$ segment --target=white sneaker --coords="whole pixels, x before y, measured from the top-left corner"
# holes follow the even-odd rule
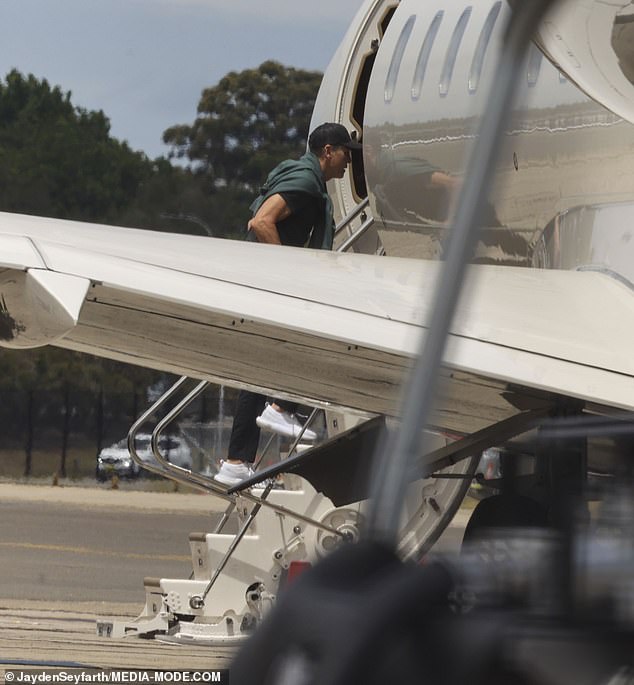
[[[221,461],[221,466],[214,478],[217,481],[225,485],[230,486],[237,485],[254,474],[253,470],[247,466],[244,462],[237,464],[230,463],[226,461]]]
[[[286,412],[280,412],[267,404],[262,414],[256,420],[257,426],[288,437],[297,438],[302,430],[302,424],[298,421],[296,417]],[[317,437],[315,432],[307,428],[302,435],[302,439],[309,441],[314,441]]]

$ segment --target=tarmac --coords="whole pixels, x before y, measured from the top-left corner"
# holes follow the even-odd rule
[[[133,510],[138,509],[146,511],[167,511],[187,513],[222,513],[226,508],[226,502],[214,496],[203,493],[151,492],[128,489],[95,488],[73,485],[52,486],[48,484],[40,484],[0,483],[0,501],[37,501],[46,503],[63,504],[73,507],[101,507],[120,510],[128,509]],[[450,526],[464,528],[473,510],[467,506],[458,510]]]
[[[222,512],[226,507],[226,502],[216,497],[203,493],[151,492],[128,489],[118,489],[65,485],[5,483],[0,483],[0,501],[34,501],[67,505],[73,507],[103,507],[109,509],[136,509],[162,511],[187,512]]]
[[[128,638],[121,640],[104,639],[96,635],[96,617],[117,619],[137,617],[143,605],[142,577],[139,577],[139,601],[135,603],[100,601],[58,601],[23,598],[3,598],[0,586],[0,683],[5,682],[5,670],[16,669],[30,671],[42,669],[75,673],[95,669],[99,671],[112,668],[176,670],[228,668],[236,647],[165,644],[153,639]],[[101,509],[111,511],[128,511],[204,515],[225,510],[226,503],[218,498],[196,493],[148,492],[133,490],[46,484],[0,483],[0,502],[5,512],[11,510],[12,502],[21,507],[30,504],[45,511],[66,511],[70,527],[72,521],[82,517],[82,511]],[[99,562],[117,564],[117,559],[104,555]],[[73,574],[72,563],[67,572]]]
[[[118,640],[97,637],[95,618],[132,618],[138,615],[143,604],[142,577],[139,577],[139,601],[135,603],[117,602],[57,601],[23,598],[3,598],[0,587],[0,683],[5,682],[4,669],[31,670],[45,668],[61,671],[69,669],[73,672],[118,668],[175,670],[228,668],[237,647],[170,644],[154,639],[129,638]],[[71,521],[82,517],[82,511],[100,509],[112,512],[126,511],[171,513],[186,516],[224,512],[226,502],[207,494],[172,492],[150,492],[127,489],[112,489],[71,485],[52,486],[48,484],[0,483],[0,503],[7,513],[12,511],[11,503],[17,503],[13,509],[22,511],[31,502],[34,510],[39,504],[43,512],[58,510]],[[469,508],[459,511],[447,532],[451,545],[455,545],[470,514]],[[122,563],[115,556],[102,554],[103,563]],[[73,560],[69,557],[68,574],[73,572]]]

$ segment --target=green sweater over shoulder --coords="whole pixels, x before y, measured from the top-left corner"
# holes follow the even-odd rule
[[[309,232],[312,227],[312,232],[308,247],[331,250],[333,245],[334,231],[333,206],[327,190],[317,156],[310,151],[297,160],[286,160],[282,162],[271,171],[260,190],[260,194],[254,201],[250,207],[251,211],[255,214],[264,201],[273,195],[278,194],[283,196],[296,197],[302,194],[309,196],[311,203],[317,210],[311,215],[304,213],[300,220],[309,221],[314,225],[305,227]],[[294,219],[292,214],[286,221],[292,223]]]

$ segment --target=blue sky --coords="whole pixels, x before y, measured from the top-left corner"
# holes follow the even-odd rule
[[[318,4],[305,0],[142,0],[0,0],[0,78],[14,67],[26,74],[30,73],[72,92],[73,104],[89,109],[102,109],[111,120],[111,134],[152,157],[168,153],[168,149],[161,141],[162,130],[174,124],[194,121],[198,101],[203,88],[215,84],[227,72],[256,66],[267,59],[275,59],[290,66],[323,71],[363,0],[319,0]]]

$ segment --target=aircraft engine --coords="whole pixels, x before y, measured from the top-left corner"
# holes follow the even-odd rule
[[[581,2],[573,0],[560,0],[542,23],[537,40],[544,51],[563,72],[584,91],[607,108],[630,122],[634,122],[634,8],[631,3],[623,0],[585,0]]]

